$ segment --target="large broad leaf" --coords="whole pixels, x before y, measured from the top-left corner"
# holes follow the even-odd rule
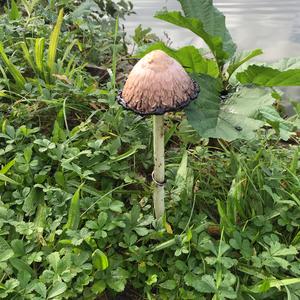
[[[248,51],[243,51],[236,53],[232,59],[231,60],[228,68],[227,71],[229,75],[229,77],[242,65],[247,62],[251,59],[259,55],[263,54],[263,51],[260,49],[254,49],[256,50]]]
[[[300,86],[300,57],[294,57],[292,58],[285,58],[275,63],[267,65],[266,64],[260,65],[251,65],[245,70],[237,74],[236,77],[241,83],[246,84],[255,84],[261,86],[273,87],[274,86]]]
[[[232,57],[236,50],[236,46],[232,40],[232,38],[229,32],[226,27],[225,18],[223,14],[214,6],[212,0],[179,0],[180,3],[184,12],[185,16],[192,18],[196,18],[202,22],[204,26],[204,30],[209,34],[214,37],[220,37],[222,40],[224,53],[225,51],[228,56],[228,58]]]
[[[203,57],[198,49],[193,46],[188,46],[175,50],[166,46],[163,42],[159,42],[151,45],[144,51],[138,53],[137,57],[142,57],[148,53],[154,50],[162,50],[170,56],[177,60],[188,72],[193,73],[198,73],[207,74],[213,77],[218,77],[219,73],[218,65],[214,60],[205,58]]]
[[[228,58],[230,58],[231,54],[227,52],[223,49],[222,38],[221,36],[214,36],[209,34],[204,28],[204,24],[199,20],[195,18],[184,17],[181,13],[176,11],[172,12],[168,12],[164,11],[165,12],[159,12],[154,16],[157,18],[168,22],[173,24],[190,30],[197,35],[203,39],[217,60],[221,62]]]
[[[260,110],[273,104],[274,99],[267,90],[256,88],[252,89],[244,87],[230,97],[223,104],[220,98],[220,94],[222,86],[219,80],[205,75],[201,75],[194,78],[199,82],[201,91],[197,99],[190,104],[185,110],[189,122],[199,134],[203,137],[221,138],[230,141],[237,139],[252,139],[255,135],[255,131],[265,123],[259,119],[259,114]]]
[[[279,86],[300,86],[300,69],[292,69],[284,71],[280,71],[280,70],[269,67],[263,66],[251,65],[243,72],[238,73],[236,77],[242,84],[254,84],[260,86],[270,87]]]

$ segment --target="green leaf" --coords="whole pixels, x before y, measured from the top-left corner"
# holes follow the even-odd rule
[[[116,162],[119,161],[123,160],[133,155],[140,149],[145,149],[145,146],[143,145],[134,145],[131,149],[124,153],[120,155],[116,156],[112,156],[110,157],[112,161]]]
[[[208,76],[201,75],[194,78],[198,81],[201,90],[197,100],[193,101],[185,110],[189,122],[202,137],[206,137],[221,138],[225,140],[230,141],[237,139],[250,139],[255,136],[254,131],[261,127],[264,123],[259,118],[258,114],[261,109],[267,106],[271,106],[274,101],[273,97],[265,90],[256,88],[252,89],[244,87],[227,98],[224,104],[219,98],[222,86],[218,80]]]
[[[53,269],[56,273],[57,271],[58,265],[60,261],[60,257],[59,252],[53,252],[48,255],[47,259],[50,265]]]
[[[48,54],[48,67],[51,73],[54,71],[54,67],[56,58],[56,54],[58,46],[58,41],[62,23],[63,21],[63,9],[61,9],[58,16],[56,24],[51,34],[50,38]]]
[[[14,256],[14,251],[11,249],[6,249],[8,250],[1,251],[0,254],[0,262],[3,262],[8,260]]]
[[[33,187],[27,197],[25,198],[24,203],[22,207],[22,209],[26,214],[27,215],[31,215],[35,213],[36,208],[40,202],[43,198],[43,193],[41,189]]]
[[[13,159],[6,164],[6,165],[1,168],[0,173],[1,174],[6,174],[10,169],[12,167],[15,165],[15,159]]]
[[[185,17],[179,12],[175,11],[173,12],[159,12],[154,16],[157,18],[173,24],[183,28],[189,29],[194,33],[203,39],[215,57],[221,59],[229,57],[222,49],[222,42],[221,37],[214,37],[209,34],[205,31],[203,23],[199,20],[195,18],[191,18]]]
[[[111,278],[109,278],[106,282],[109,286],[111,288],[115,291],[118,292],[122,292],[125,288],[126,282],[127,277],[129,276],[127,271],[121,268],[114,269],[116,270],[111,271]]]
[[[166,280],[166,281],[160,284],[160,288],[161,287],[168,290],[174,290],[176,288],[176,284],[175,280]]]
[[[35,70],[35,65],[33,61],[27,46],[25,42],[23,42],[20,44],[24,55],[24,59],[25,58],[32,69]]]
[[[0,181],[8,182],[15,185],[19,185],[19,183],[5,175],[0,173]]]
[[[109,264],[107,256],[100,250],[98,249],[96,249],[92,255],[92,260],[93,266],[97,269],[102,270],[102,271],[108,268]]]
[[[186,284],[187,285],[192,287],[199,292],[204,293],[213,293],[216,291],[215,282],[212,276],[208,275],[204,275],[201,279],[200,276],[192,273],[189,273],[184,276],[184,280]]]
[[[43,58],[44,56],[44,51],[45,39],[43,38],[37,38],[35,41],[34,56],[37,69],[40,74],[43,74],[44,66]]]
[[[2,90],[0,90],[0,97],[10,97],[7,93]]]
[[[184,151],[183,155],[182,153],[182,157],[181,162],[177,171],[176,177],[175,180],[175,186],[179,186],[183,180],[184,185],[187,177],[187,171],[188,155],[187,151]]]
[[[67,286],[64,282],[60,281],[53,283],[53,287],[49,291],[47,299],[51,299],[56,297],[60,295],[66,291],[67,290]]]
[[[26,254],[24,245],[24,241],[15,239],[11,241],[11,246],[13,250],[16,257],[25,256]]]
[[[43,204],[39,204],[37,210],[37,214],[36,212],[34,223],[37,228],[42,228],[43,230],[46,226],[47,211],[48,209],[47,205],[44,202]]]
[[[123,280],[117,280],[111,279],[111,280],[107,282],[107,283],[111,289],[113,289],[115,291],[120,293],[120,292],[124,291],[125,287],[125,283],[127,283]]]
[[[149,276],[146,282],[147,285],[150,286],[156,283],[157,281],[157,274],[151,274],[153,275]]]
[[[263,51],[260,49],[254,49],[256,50],[248,51],[243,51],[236,54],[235,55],[232,59],[228,68],[227,71],[229,75],[229,77],[242,65],[251,59],[259,55],[263,54]]]
[[[25,271],[34,276],[34,272],[32,268],[23,260],[18,258],[11,258],[9,261],[14,268],[19,272],[21,272]]]
[[[154,50],[162,50],[170,56],[177,60],[186,70],[188,72],[195,73],[200,74],[198,73],[207,74],[213,77],[219,77],[219,71],[217,63],[214,60],[203,57],[198,49],[193,46],[188,46],[181,48],[177,50],[167,47],[163,42],[159,42],[151,45],[144,51],[138,53],[137,57],[142,57],[148,53]]]
[[[188,151],[187,153],[186,149],[182,155],[182,157],[175,179],[175,188],[172,193],[172,197],[175,201],[179,201],[184,199],[184,192],[186,192],[188,187],[187,185],[188,173]]]
[[[9,12],[9,19],[12,20],[16,20],[20,18],[21,16],[20,12],[17,5],[14,0],[11,0],[11,8]]]
[[[71,202],[68,214],[68,220],[65,226],[64,225],[64,229],[69,229],[74,230],[78,229],[79,224],[80,220],[80,192],[83,185],[83,184],[79,186],[79,187],[74,194],[71,200]]]
[[[286,141],[289,139],[295,130],[296,129],[294,124],[283,119],[274,107],[266,107],[259,111],[261,112],[260,113],[261,117],[274,128],[276,132],[280,137],[282,139]]]
[[[218,10],[213,4],[213,0],[179,0],[185,15],[190,18],[195,18],[202,22],[204,29],[212,38],[214,43],[221,38],[222,43],[221,47],[226,54],[223,58],[228,58],[232,57],[236,50],[236,46],[232,40],[231,36],[229,32],[226,27],[224,14]],[[217,56],[220,61],[223,57],[221,56]]]
[[[104,290],[105,292],[106,286],[106,285],[104,281],[102,280],[98,280],[100,281],[96,281],[93,285],[91,289],[95,294],[101,294]]]
[[[45,284],[41,282],[39,282],[34,285],[34,289],[41,297],[46,298],[47,292],[47,290]]]
[[[2,43],[0,41],[0,55],[3,61],[7,67],[10,73],[14,79],[17,85],[21,88],[23,88],[26,82],[26,81],[22,74],[21,73],[14,65],[7,56],[4,50],[4,47]]]
[[[269,67],[265,66],[251,65],[243,72],[237,73],[236,78],[243,84],[254,84],[260,86],[270,87],[279,86],[300,86],[300,69],[288,69],[283,71]]]
[[[283,286],[286,286],[300,283],[300,278],[288,278],[280,280],[275,279],[271,278],[266,278],[251,288],[250,291],[254,293],[260,293],[268,291],[271,288],[275,287],[278,289]]]
[[[10,250],[11,248],[10,246],[5,239],[0,236],[0,252],[7,251],[5,250]]]

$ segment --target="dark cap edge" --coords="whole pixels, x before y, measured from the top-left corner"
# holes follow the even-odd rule
[[[157,108],[157,109],[150,112],[142,112],[132,108],[130,108],[124,100],[122,96],[122,90],[118,93],[117,97],[117,101],[121,106],[127,110],[133,111],[135,113],[142,116],[155,115],[162,115],[168,112],[174,112],[182,110],[185,107],[191,102],[198,98],[198,96],[200,92],[200,88],[198,84],[195,80],[192,79],[194,86],[195,90],[195,94],[189,99],[181,103],[181,105],[176,107],[171,107],[163,109],[161,108]]]

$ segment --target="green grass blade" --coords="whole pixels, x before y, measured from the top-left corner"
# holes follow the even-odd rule
[[[62,59],[62,63],[67,59],[71,51],[76,44],[78,48],[80,50],[78,51],[82,51],[82,46],[78,39],[74,39],[66,48]]]
[[[291,163],[289,169],[292,174],[296,175],[298,169],[299,155],[299,151],[297,148],[294,153],[294,155]]]
[[[15,185],[19,185],[19,183],[5,175],[0,173],[0,181],[7,182]]]
[[[48,67],[51,73],[55,70],[54,69],[56,57],[58,42],[60,32],[62,23],[63,21],[63,9],[61,9],[58,16],[56,24],[51,34],[50,39],[48,54]]]
[[[71,202],[68,215],[68,219],[64,229],[70,229],[75,230],[78,228],[80,220],[80,192],[83,185],[84,184],[81,184],[74,194],[71,200]]]
[[[7,56],[4,50],[4,47],[2,43],[0,41],[0,55],[3,61],[7,67],[10,73],[14,79],[19,88],[23,88],[26,82],[25,78],[23,76],[20,71],[16,68]]]
[[[14,166],[15,162],[15,159],[14,159],[9,162],[3,167],[2,168],[0,171],[0,174],[6,174],[9,170],[10,168]]]
[[[35,65],[33,61],[28,48],[25,42],[22,42],[21,45],[22,50],[24,55],[24,57],[27,61],[31,68],[35,71]]]
[[[35,42],[35,49],[34,53],[35,57],[35,61],[37,68],[38,72],[41,74],[43,74],[44,66],[43,60],[44,52],[45,39],[43,38],[37,38]]]

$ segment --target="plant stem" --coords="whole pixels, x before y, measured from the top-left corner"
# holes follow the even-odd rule
[[[157,219],[161,218],[164,214],[165,210],[164,199],[164,190],[165,174],[164,151],[164,117],[155,115],[153,118],[153,138],[154,160],[154,167],[153,178],[155,186],[154,189],[153,196],[155,215]]]

